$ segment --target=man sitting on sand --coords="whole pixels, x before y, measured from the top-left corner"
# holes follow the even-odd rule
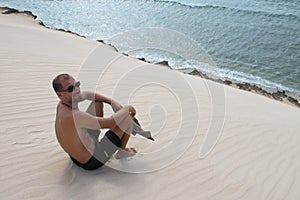
[[[122,107],[118,102],[99,94],[91,92],[80,92],[80,82],[75,80],[73,77],[68,74],[60,74],[53,80],[52,84],[55,91],[60,100],[57,106],[56,120],[55,125],[56,134],[58,141],[61,146],[69,155],[72,161],[81,167],[87,170],[91,170],[96,169],[104,165],[115,152],[117,152],[115,156],[117,159],[132,156],[136,154],[136,150],[133,148],[125,148],[129,139],[130,134],[124,132],[125,128],[120,128],[119,122],[124,121],[128,126],[129,128],[132,118],[136,113],[135,109],[131,106]],[[110,117],[103,117],[103,103],[109,104],[116,113]],[[79,110],[78,105],[82,100],[90,100],[91,102],[86,112]],[[98,139],[100,132],[103,128],[109,129],[99,143]]]

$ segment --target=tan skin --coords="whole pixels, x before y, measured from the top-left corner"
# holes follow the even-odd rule
[[[57,110],[55,126],[56,134],[58,141],[63,149],[74,158],[81,163],[86,163],[91,157],[95,147],[93,140],[86,131],[86,129],[91,129],[98,130],[102,128],[105,129],[109,129],[115,133],[121,140],[122,145],[122,149],[118,150],[115,156],[118,159],[135,155],[137,151],[133,148],[126,148],[126,146],[130,137],[130,134],[124,133],[117,125],[113,117],[103,117],[103,104],[106,103],[112,106],[112,107],[115,112],[119,110],[125,109],[118,103],[104,96],[96,93],[88,92],[81,92],[79,87],[75,87],[74,92],[58,92],[56,93],[60,100],[57,106]],[[86,112],[80,111],[78,108],[78,103],[84,100],[90,100],[92,101]],[[64,90],[76,83],[75,79],[71,77],[71,78],[60,82]],[[131,105],[125,108],[127,108],[131,117],[135,117],[136,111]],[[72,102],[72,97],[73,99],[73,105]]]

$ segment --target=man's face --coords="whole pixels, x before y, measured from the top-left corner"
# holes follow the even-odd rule
[[[75,101],[79,101],[80,97],[80,87],[78,86],[78,82],[76,82],[74,78],[70,78],[70,79],[60,81],[63,88],[62,91],[58,92],[59,94],[60,92],[60,97],[63,101],[63,98],[65,101],[72,102],[72,98],[74,102]],[[72,87],[73,89],[73,91],[71,93],[70,90]]]

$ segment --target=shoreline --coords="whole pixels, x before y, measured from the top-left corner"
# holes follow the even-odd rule
[[[283,90],[282,91],[278,90],[273,92],[262,88],[256,85],[242,82],[235,82],[231,80],[211,77],[204,73],[195,69],[190,72],[186,73],[179,70],[176,71],[194,76],[197,76],[209,80],[223,84],[235,88],[253,93],[272,99],[278,101],[300,108],[300,102],[299,104],[300,99],[287,93],[287,91]],[[20,11],[16,9],[8,7],[0,7],[1,13],[6,15],[13,14],[24,14],[32,18],[38,22],[38,24],[48,29],[60,31],[75,35],[87,39],[86,37],[74,32],[68,30],[52,28],[47,26],[41,21],[36,19],[38,17],[30,11],[24,10],[26,11]],[[109,46],[113,48],[117,52],[121,53],[126,56],[130,56],[124,53],[119,51],[114,45],[105,43],[103,40],[94,40],[96,41]],[[156,63],[152,63],[153,64],[160,65],[168,68],[174,70],[169,64],[168,61],[163,61]],[[144,58],[134,58],[147,63],[151,63]]]

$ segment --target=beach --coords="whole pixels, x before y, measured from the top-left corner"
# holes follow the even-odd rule
[[[176,199],[296,199],[300,197],[300,159],[298,155],[299,149],[300,111],[299,107],[203,78],[181,73],[163,66],[144,62],[116,51],[114,47],[69,33],[44,27],[27,13],[0,15],[0,53],[1,85],[0,150],[1,154],[0,174],[1,180],[0,199]],[[133,104],[137,110],[137,116],[143,127],[152,131],[155,142],[138,137],[131,137],[130,145],[136,147],[139,152],[137,156],[130,159],[120,160],[111,159],[105,166],[95,171],[85,171],[74,165],[68,156],[58,144],[54,128],[56,107],[58,99],[51,86],[52,79],[57,75],[64,72],[70,73],[82,82],[82,90],[94,91],[114,98],[124,105]],[[106,117],[113,112],[106,106]]]

